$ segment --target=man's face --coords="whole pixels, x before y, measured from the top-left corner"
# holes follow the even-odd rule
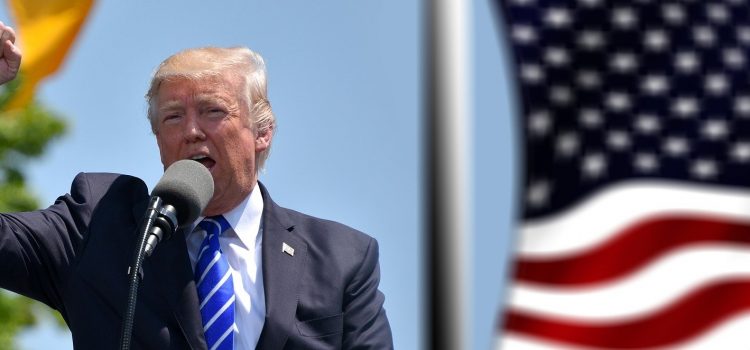
[[[241,80],[237,78],[231,79],[224,76],[202,78],[198,80],[180,79],[165,80],[161,83],[156,100],[156,138],[164,168],[181,159],[194,159],[205,165],[210,171],[214,180],[214,195],[203,213],[207,216],[222,214],[236,207],[252,190],[256,182],[255,153],[265,150],[270,144],[270,133],[256,136],[252,130],[247,103],[241,97]]]

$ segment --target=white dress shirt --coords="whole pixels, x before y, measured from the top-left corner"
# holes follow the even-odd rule
[[[221,234],[219,239],[222,252],[226,257],[232,271],[233,283],[236,298],[235,305],[235,344],[234,349],[255,349],[264,324],[265,314],[265,299],[263,283],[261,253],[262,234],[261,221],[263,209],[263,200],[257,184],[250,195],[235,208],[223,215],[232,228]],[[194,270],[198,252],[206,232],[196,225],[204,218],[200,217],[194,224],[195,229],[186,237],[188,253]]]

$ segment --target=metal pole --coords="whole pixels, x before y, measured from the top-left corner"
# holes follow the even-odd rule
[[[471,281],[467,257],[469,231],[469,177],[470,171],[469,148],[468,58],[468,24],[469,2],[462,0],[434,0],[429,3],[426,35],[427,37],[425,90],[427,94],[426,105],[426,175],[427,227],[430,252],[427,252],[429,272],[427,316],[429,331],[428,348],[452,350],[470,348],[465,334],[469,329],[467,313],[468,307],[467,289]]]

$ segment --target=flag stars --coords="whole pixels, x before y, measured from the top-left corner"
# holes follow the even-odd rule
[[[600,49],[604,46],[605,42],[605,37],[601,31],[589,30],[584,30],[578,35],[577,40],[578,45],[582,48],[586,50],[592,51]]]
[[[656,116],[648,114],[644,114],[637,117],[635,124],[635,129],[642,134],[647,135],[652,135],[661,130],[661,124],[660,120]]]
[[[681,157],[687,154],[689,150],[689,146],[688,142],[685,138],[681,137],[671,136],[673,137],[667,137],[663,144],[663,151],[668,155],[674,157]]]
[[[613,70],[619,73],[630,73],[637,69],[638,63],[636,57],[633,53],[629,52],[620,52],[613,55],[610,61],[610,65]]]
[[[734,111],[738,116],[743,117],[750,117],[750,96],[743,95],[735,98],[734,103]]]
[[[590,129],[594,129],[600,127],[603,123],[603,119],[601,111],[597,109],[591,108],[583,108],[580,112],[579,116],[579,120],[582,125],[586,128]]]
[[[744,138],[748,126],[743,118],[750,121],[750,78],[750,22],[740,23],[750,1],[728,0],[716,1],[694,0],[636,0],[628,1],[574,0],[568,1],[508,0],[504,8],[508,11],[509,33],[515,52],[517,77],[526,118],[521,126],[527,142],[536,151],[527,155],[529,164],[527,182],[522,194],[529,219],[550,214],[605,186],[629,177],[704,182],[726,181],[727,186],[742,185],[741,174],[750,168],[750,138]],[[506,5],[514,2],[534,5],[522,8]]]
[[[582,175],[586,178],[590,179],[594,179],[601,178],[606,172],[608,164],[607,165],[607,160],[603,154],[599,153],[593,153],[595,154],[590,154],[583,157],[581,165]]]
[[[544,136],[548,134],[552,126],[552,119],[548,111],[536,111],[530,114],[529,119],[528,125],[530,132],[533,136]]]
[[[512,38],[519,44],[530,44],[536,42],[538,39],[538,35],[535,29],[531,26],[524,24],[518,24],[513,26],[511,33]]]
[[[730,158],[740,163],[746,163],[750,162],[750,142],[742,141],[736,143],[731,147],[730,152]]]
[[[626,7],[619,7],[612,10],[612,21],[617,29],[625,30],[632,29],[637,23],[637,17],[632,8]]]
[[[724,5],[716,3],[711,3],[706,6],[707,17],[714,23],[719,24],[724,24],[728,22],[730,18],[730,13]]]
[[[738,26],[736,29],[736,34],[737,40],[741,43],[746,45],[750,45],[750,26]]]
[[[580,147],[580,142],[578,137],[575,133],[569,132],[564,132],[557,137],[556,144],[556,150],[559,155],[565,157],[570,157],[576,154]]]
[[[544,16],[544,22],[548,24],[551,28],[562,28],[567,27],[571,24],[572,18],[569,10],[565,8],[561,7],[552,7],[547,10]]]
[[[690,171],[693,176],[699,179],[710,179],[715,178],[718,174],[718,164],[714,161],[710,159],[698,159],[692,163]]]
[[[685,118],[689,118],[695,116],[699,111],[699,105],[697,99],[690,97],[677,97],[673,102],[671,108],[674,115],[678,117]]]
[[[523,64],[520,69],[520,76],[523,81],[529,84],[536,84],[542,82],[545,78],[545,73],[539,65],[535,64]]]
[[[545,51],[545,55],[544,57],[546,62],[552,66],[559,67],[563,66],[568,65],[570,61],[570,57],[568,51],[562,48],[558,47],[550,47]]]
[[[716,34],[713,29],[704,25],[700,25],[702,26],[697,26],[693,28],[693,39],[699,47],[709,47],[715,44],[716,40]]]
[[[551,184],[547,181],[537,181],[531,184],[527,190],[526,199],[529,206],[536,207],[543,207],[549,202],[549,198],[551,194]]]
[[[550,97],[551,102],[559,106],[564,106],[568,105],[572,102],[573,98],[573,94],[569,87],[563,86],[554,86],[550,89],[550,93],[549,99]]]
[[[605,98],[605,103],[607,107],[611,110],[615,112],[623,112],[630,109],[632,105],[631,98],[627,93],[616,91],[607,94]]]
[[[534,217],[575,201],[578,191],[567,186],[582,185],[581,192],[591,191],[629,176],[705,181],[727,180],[727,185],[740,185],[741,178],[733,175],[724,179],[724,174],[742,173],[750,168],[750,138],[742,139],[746,122],[734,118],[750,118],[750,88],[744,87],[749,78],[750,23],[739,23],[750,1],[730,0],[716,1],[694,0],[638,0],[628,1],[577,0],[567,1],[508,0],[509,36],[519,59],[516,74],[523,90],[524,110],[529,111],[522,125],[528,143],[533,146],[527,156],[531,164],[523,199],[531,210],[525,214]],[[564,184],[558,181],[571,181],[577,183]]]
[[[674,64],[678,72],[685,74],[694,73],[699,67],[700,62],[696,53],[692,51],[683,51],[679,52],[675,55]]]
[[[535,0],[509,0],[515,5],[522,6],[526,6],[531,5],[535,3]]]
[[[652,29],[646,31],[643,38],[645,49],[655,52],[660,52],[665,50],[669,44],[669,38],[664,30],[658,29]]]
[[[578,0],[578,1],[582,6],[591,8],[600,6],[602,4],[602,0]]]
[[[654,154],[650,153],[639,153],[635,155],[633,161],[633,165],[636,171],[643,173],[652,173],[659,169],[659,163],[657,158]]]
[[[608,146],[612,149],[617,151],[621,151],[625,150],[630,147],[631,141],[629,136],[627,132],[620,130],[614,130],[609,132],[608,132],[606,140]]]
[[[662,16],[666,23],[677,26],[682,24],[686,21],[686,16],[685,11],[683,7],[677,4],[672,3],[662,5]]]
[[[584,70],[577,73],[576,79],[577,83],[581,88],[589,90],[595,89],[601,86],[601,78],[600,74],[595,71],[588,70]]]
[[[726,121],[719,119],[714,119],[704,122],[700,131],[701,135],[707,139],[714,141],[718,141],[723,139],[728,135],[729,129]]]
[[[706,92],[712,95],[724,95],[729,88],[729,82],[725,74],[717,73],[711,73],[706,76],[704,82],[704,88]]]
[[[641,82],[641,88],[646,94],[654,96],[661,95],[665,93],[669,90],[670,86],[669,82],[666,76],[659,74],[652,74],[646,76]]]
[[[745,66],[746,60],[744,53],[740,49],[736,48],[727,48],[722,51],[722,59],[726,66],[732,69],[740,69]]]

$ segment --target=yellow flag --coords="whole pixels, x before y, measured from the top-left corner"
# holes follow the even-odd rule
[[[90,10],[93,4],[93,0],[8,0],[10,7],[15,18],[17,36],[23,55],[21,67],[22,84],[17,94],[9,104],[9,108],[21,107],[29,102],[33,96],[37,84],[44,78],[52,74],[59,68]]]

